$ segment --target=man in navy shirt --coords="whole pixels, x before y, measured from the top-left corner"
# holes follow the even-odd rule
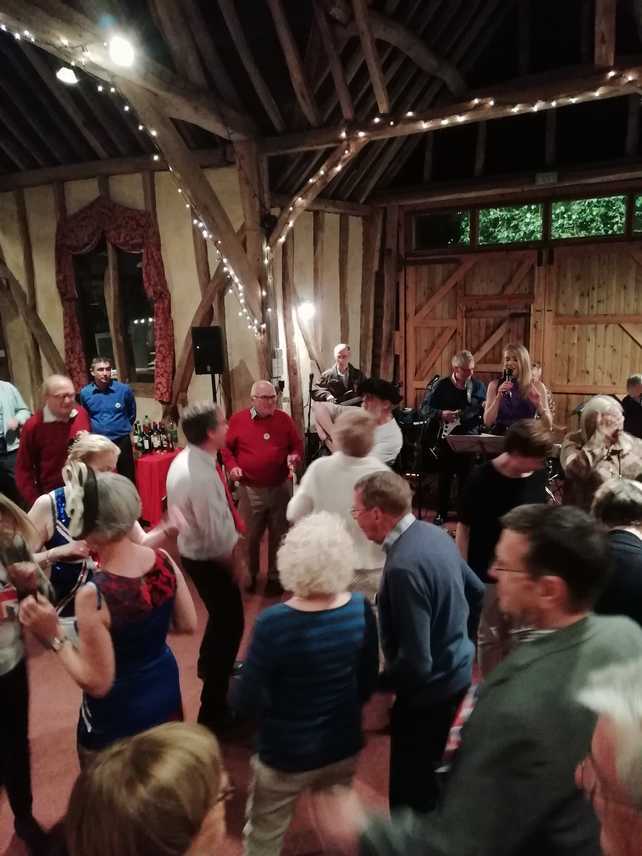
[[[80,402],[90,415],[92,432],[108,437],[120,448],[121,452],[118,459],[117,470],[135,483],[134,459],[130,434],[136,418],[136,405],[134,393],[128,385],[112,380],[112,365],[109,359],[102,357],[96,357],[91,361],[90,373],[94,381],[84,386],[80,393]]]

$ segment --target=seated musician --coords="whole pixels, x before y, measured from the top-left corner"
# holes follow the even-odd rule
[[[502,435],[506,433],[507,428],[515,422],[522,419],[540,418],[547,429],[552,428],[552,420],[545,387],[541,382],[533,379],[529,352],[522,344],[506,346],[503,357],[504,369],[502,377],[489,383],[484,413],[484,425],[492,429],[492,433]]]
[[[365,379],[364,374],[350,363],[351,348],[348,344],[340,343],[335,346],[334,351],[335,365],[323,372],[318,382],[312,389],[312,411],[314,415],[317,431],[320,438],[330,450],[334,450],[332,443],[332,425],[341,411],[341,407],[360,405],[362,401],[359,391],[359,386]]]
[[[459,494],[472,466],[472,456],[467,454],[458,454],[451,449],[445,438],[449,433],[468,434],[479,433],[482,417],[482,413],[486,392],[484,384],[473,376],[474,368],[474,357],[470,351],[464,350],[452,356],[452,374],[439,380],[436,386],[427,390],[420,409],[422,416],[434,419],[439,429],[439,457],[438,502],[437,515],[433,521],[435,525],[442,525],[446,520],[449,509],[451,488],[453,477],[457,475]]]
[[[622,406],[624,413],[624,431],[631,435],[642,439],[642,374],[633,374],[627,381],[627,394],[622,400]]]

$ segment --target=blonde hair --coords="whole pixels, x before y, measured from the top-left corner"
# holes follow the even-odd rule
[[[358,458],[362,458],[368,455],[373,449],[376,424],[374,417],[363,409],[357,408],[344,409],[335,422],[334,439],[336,445],[344,454]]]
[[[324,510],[304,517],[289,530],[277,554],[277,565],[283,588],[301,597],[337,594],[346,591],[353,578],[356,564],[356,556],[353,540],[340,516]]]
[[[0,543],[4,546],[13,542],[16,536],[21,536],[31,549],[37,549],[40,545],[41,539],[31,520],[22,509],[5,495],[0,492]]]
[[[611,412],[623,415],[623,410],[621,404],[617,399],[607,395],[596,395],[587,402],[582,411],[580,419],[580,428],[583,440],[586,441],[590,439],[595,432],[597,426],[598,414]]]
[[[530,357],[529,353],[525,346],[520,344],[508,344],[504,349],[503,354],[504,358],[509,354],[515,358],[519,367],[519,385],[521,394],[525,396],[532,381],[532,373]]]
[[[79,776],[72,791],[65,821],[66,841],[70,856],[139,856],[144,853],[159,856],[184,856],[199,833],[205,818],[213,807],[220,792],[223,773],[219,747],[213,735],[202,726],[179,723],[167,723],[113,745],[101,753]]]
[[[78,462],[88,463],[87,459],[100,454],[113,453],[117,459],[121,451],[119,447],[105,436],[82,431],[77,434],[71,447],[67,459],[67,463]]]

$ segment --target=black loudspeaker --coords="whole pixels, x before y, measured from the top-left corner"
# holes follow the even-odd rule
[[[222,330],[221,326],[209,326],[207,327],[192,327],[192,345],[195,375],[207,374],[223,374],[225,370],[225,359]]]

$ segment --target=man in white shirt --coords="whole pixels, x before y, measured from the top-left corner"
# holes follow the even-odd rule
[[[234,570],[234,550],[239,537],[217,458],[218,452],[225,444],[227,423],[220,408],[210,402],[200,402],[187,407],[182,414],[182,426],[188,445],[173,461],[167,477],[168,508],[178,509],[186,522],[179,528],[178,547],[184,569],[190,575],[207,610],[209,617],[199,653],[198,674],[203,683],[198,721],[215,731],[223,730],[229,721],[226,699],[229,681],[243,633],[244,621],[242,598]]]
[[[377,425],[375,436],[374,445],[370,454],[378,458],[387,465],[392,466],[398,456],[403,444],[403,438],[401,430],[394,417],[393,410],[401,402],[401,397],[396,386],[392,383],[378,378],[370,378],[361,384],[360,391],[364,395],[362,407],[375,418]]]

